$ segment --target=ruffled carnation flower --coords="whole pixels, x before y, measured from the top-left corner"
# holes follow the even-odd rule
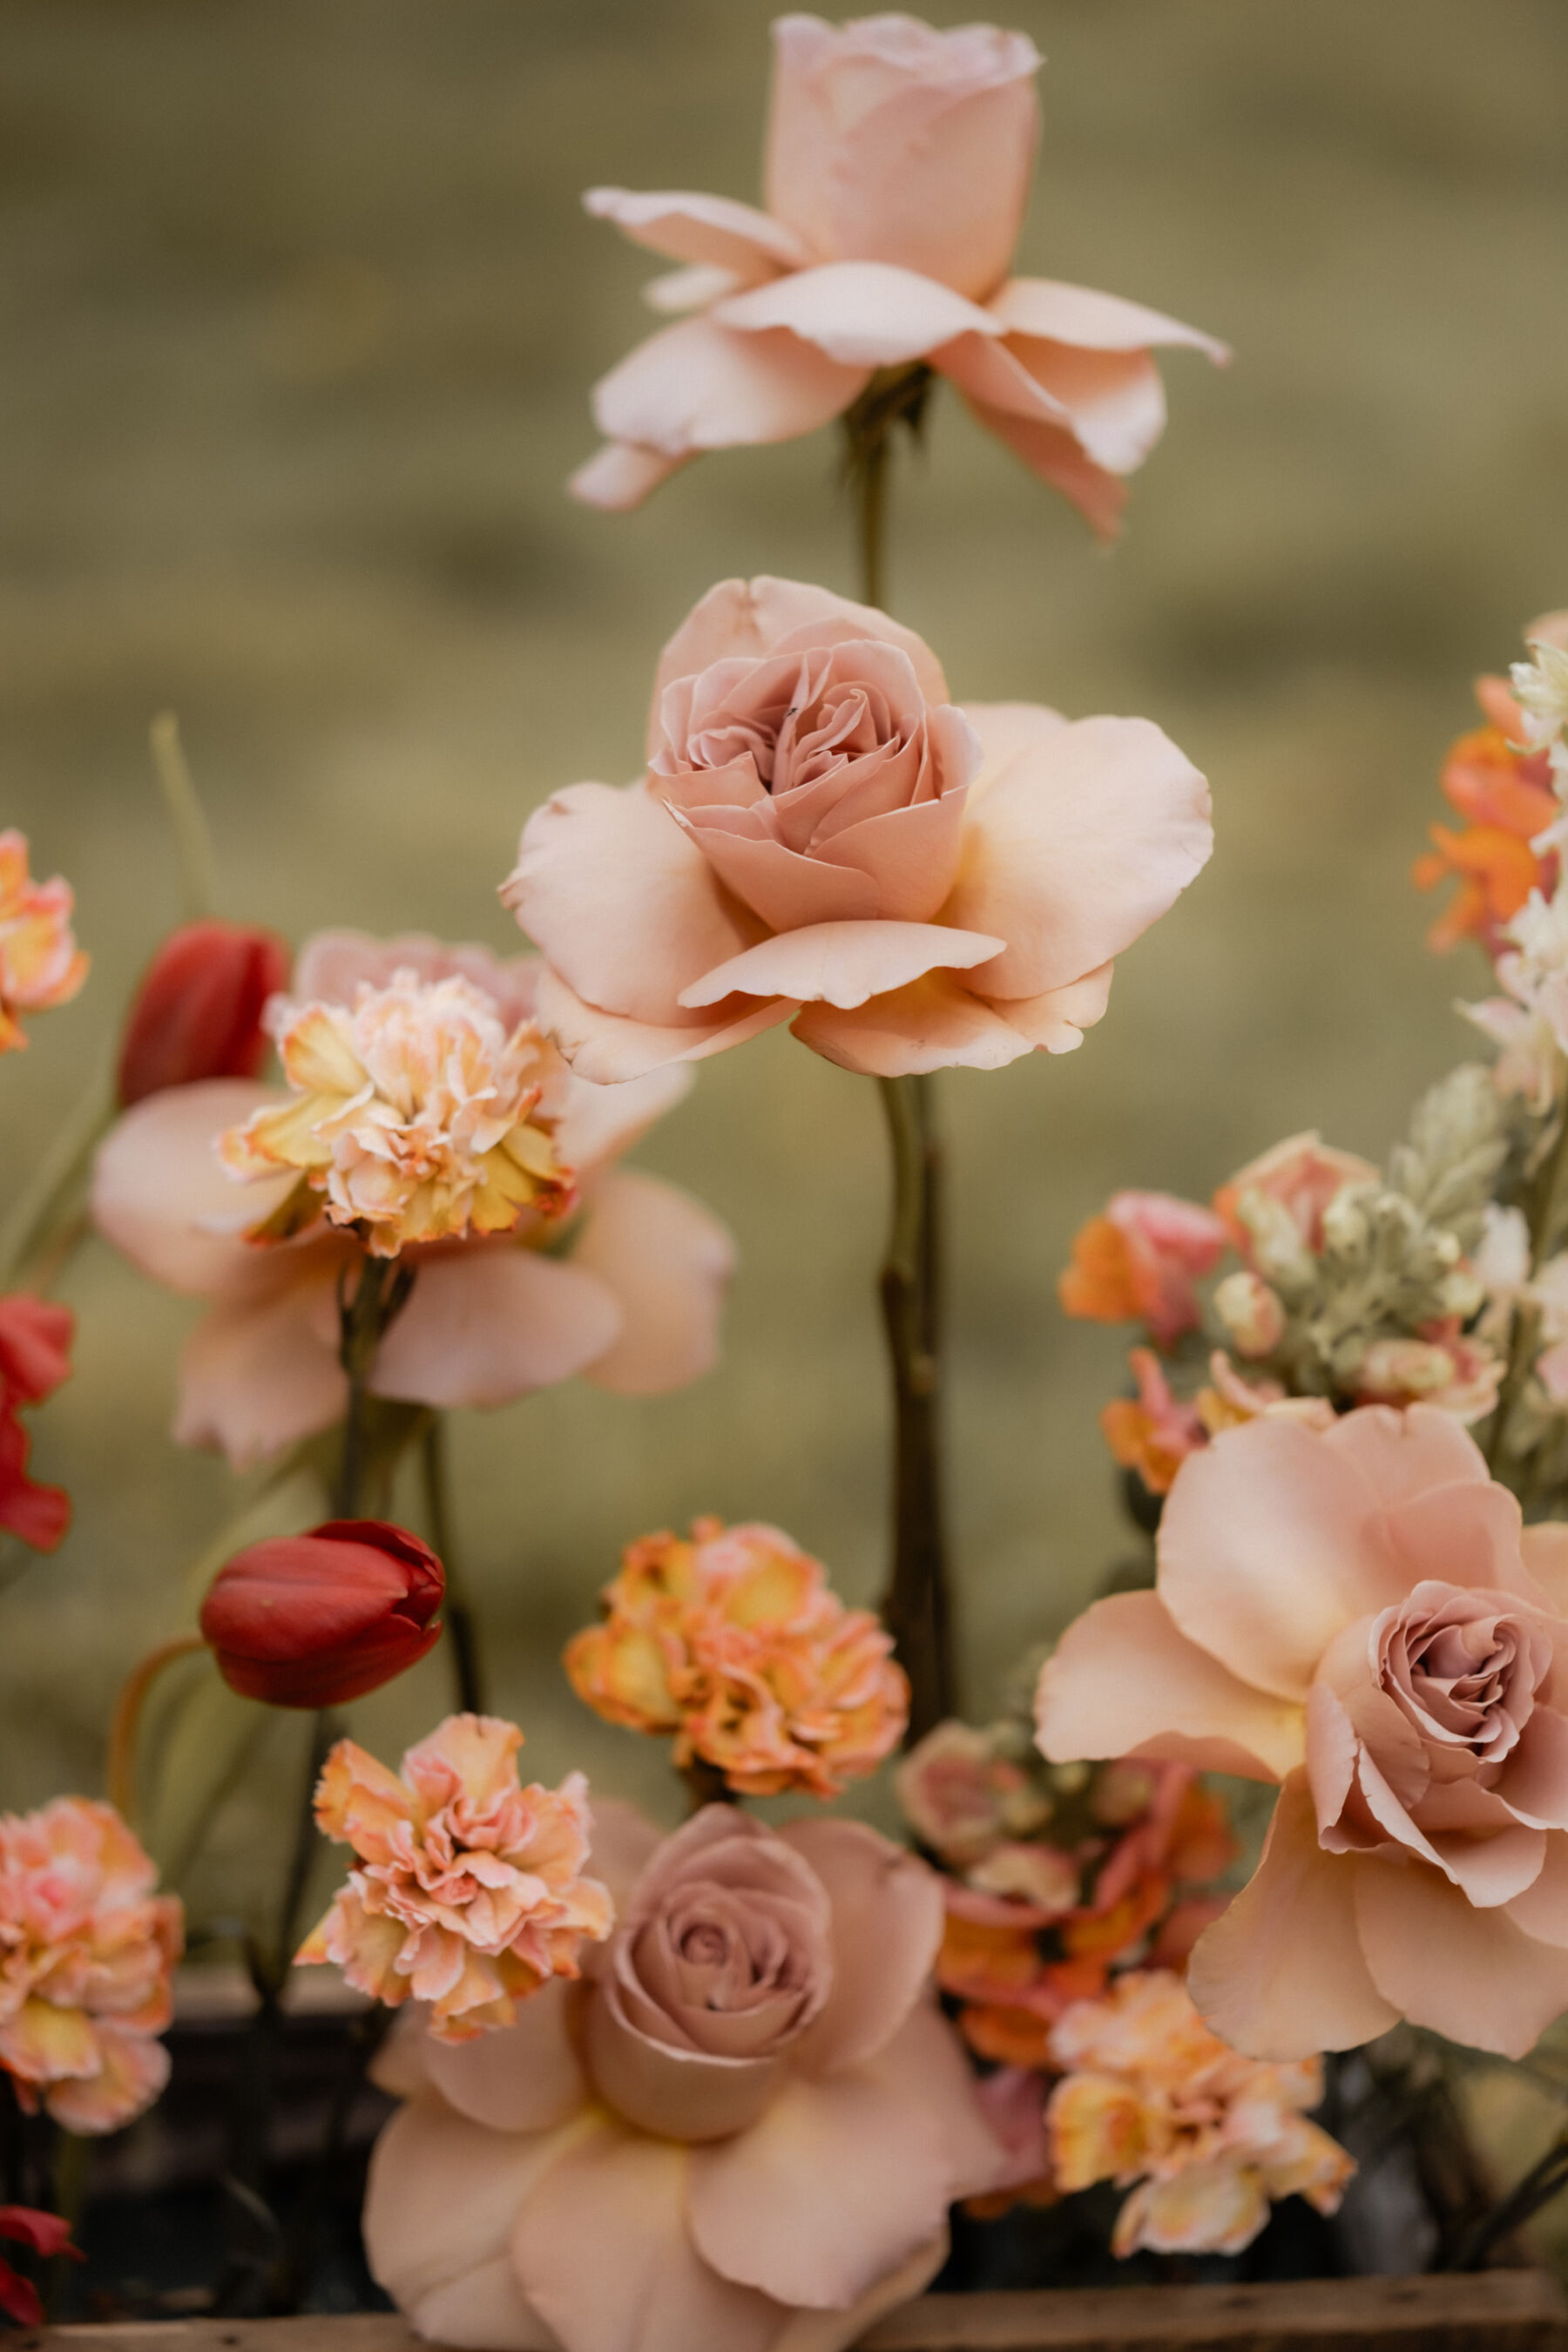
[[[984,2121],[961,2045],[928,1995],[943,1908],[940,1881],[925,1864],[858,1823],[818,1817],[774,1832],[729,1806],[707,1807],[668,1841],[627,1808],[604,1806],[595,1828],[593,1864],[614,1885],[620,1924],[577,1985],[550,1985],[479,2048],[453,2048],[416,2031],[395,2036],[377,2076],[408,2100],[380,2137],[373,2159],[363,2230],[372,2271],[423,2336],[451,2346],[521,2352],[547,2341],[567,2352],[623,2352],[629,2343],[677,2352],[836,2352],[928,2282],[944,2257],[948,2206],[996,2182],[1005,2155]]]
[[[183,1911],[175,1896],[153,1895],[156,1868],[111,1805],[63,1796],[33,1813],[0,1815],[0,2063],[26,2113],[43,2106],[58,2124],[75,2133],[105,2134],[127,2123],[156,2099],[168,2077],[169,2059],[159,2039],[172,2016],[171,1970],[183,1947]]]
[[[1229,355],[1212,337],[1121,298],[1066,283],[1009,277],[1038,135],[1037,52],[1027,37],[977,24],[940,32],[905,15],[883,14],[837,26],[801,14],[778,18],[763,211],[725,197],[595,188],[585,203],[637,243],[686,266],[647,289],[656,309],[694,313],[654,334],[595,388],[594,415],[609,445],[574,478],[575,494],[605,509],[632,508],[690,457],[709,448],[793,439],[848,410],[879,370],[900,370],[919,385],[931,367],[953,382],[978,419],[1109,537],[1126,500],[1124,482],[1159,440],[1166,412],[1153,347],[1185,344],[1221,362]]]
[[[26,1475],[32,1440],[18,1418],[19,1408],[43,1402],[71,1375],[70,1352],[76,1320],[71,1309],[26,1292],[0,1296],[0,1525],[36,1550],[51,1551],[63,1540],[71,1522],[71,1500],[65,1489],[34,1481]]]
[[[722,583],[701,600],[665,650],[655,683],[644,777],[626,789],[583,782],[555,794],[529,818],[503,898],[546,954],[539,1013],[581,1076],[604,1082],[720,1052],[785,1020],[811,1048],[850,1070],[889,1076],[954,1065],[994,1069],[1034,1050],[1069,1052],[1106,1010],[1114,959],[1166,910],[1205,863],[1213,844],[1206,784],[1150,721],[1100,717],[1072,722],[1029,704],[955,708],[941,667],[922,640],[880,613],[803,583],[763,578]]]
[[[25,1047],[28,1041],[18,1016],[63,1005],[76,996],[88,973],[89,958],[77,948],[70,925],[75,898],[70,886],[58,876],[43,884],[31,881],[26,835],[14,828],[0,832],[0,1053]]]
[[[707,1517],[694,1521],[689,1541],[661,1532],[627,1546],[620,1571],[603,1593],[605,1622],[574,1636],[564,1654],[567,1671],[577,1695],[607,1719],[649,1734],[673,1736],[678,1766],[701,1761],[722,1773],[729,1788],[752,1796],[801,1790],[827,1800],[876,1769],[900,1738],[908,1717],[908,1680],[891,1657],[892,1641],[872,1612],[847,1609],[826,1585],[825,1569],[778,1529],[759,1523],[732,1526]]]
[[[495,1406],[580,1373],[621,1394],[659,1393],[701,1376],[717,1359],[720,1314],[734,1253],[726,1229],[689,1194],[647,1175],[618,1171],[612,1162],[688,1090],[689,1074],[670,1069],[620,1087],[593,1087],[563,1072],[552,1155],[576,1171],[582,1207],[569,1226],[525,1206],[503,1233],[405,1244],[403,1262],[418,1269],[411,1296],[383,1339],[368,1384],[375,1395],[437,1407]],[[190,1085],[152,1096],[122,1117],[99,1154],[93,1208],[100,1229],[148,1275],[210,1303],[184,1351],[174,1435],[184,1444],[220,1445],[238,1468],[338,1423],[346,1409],[347,1381],[339,1359],[338,1278],[361,1248],[359,1234],[322,1215],[288,1242],[256,1247],[247,1230],[288,1203],[299,1181],[291,1166],[243,1189],[224,1172],[216,1143],[258,1112],[281,1116],[303,1098],[231,1080]],[[294,971],[294,998],[349,1011],[362,988],[381,992],[407,970],[432,987],[457,977],[489,1004],[503,1041],[530,1019],[540,963],[407,935],[384,942],[344,931],[308,941]],[[385,1207],[383,1170],[402,1186],[388,1162],[350,1171],[354,1197]],[[414,1194],[397,1213],[423,1226],[436,1213]]]
[[[1158,1590],[1104,1599],[1070,1627],[1040,1678],[1039,1741],[1052,1759],[1137,1752],[1282,1784],[1258,1874],[1194,1949],[1188,1982],[1214,2030],[1251,2055],[1283,2060],[1361,2043],[1405,2017],[1458,2042],[1519,2057],[1568,2005],[1568,1732],[1563,1657],[1568,1657],[1568,1529],[1554,1524],[1521,1528],[1520,1507],[1449,1412],[1361,1407],[1322,1429],[1268,1414],[1223,1433],[1184,1465],[1166,1500],[1158,1538]]]
[[[1226,1223],[1211,1211],[1170,1194],[1123,1191],[1112,1196],[1103,1213],[1089,1221],[1073,1238],[1071,1263],[1058,1280],[1060,1304],[1070,1316],[1107,1322],[1142,1321],[1156,1347],[1165,1349],[1202,1322],[1195,1281],[1212,1271],[1229,1243]]]
[[[1065,2194],[1107,2179],[1133,2189],[1116,2218],[1111,2251],[1122,2258],[1141,2249],[1164,2253],[1238,2252],[1264,2228],[1272,2201],[1300,2194],[1323,2214],[1336,2210],[1355,2165],[1346,2151],[1307,2116],[1323,2096],[1322,2068],[1316,2057],[1286,2063],[1260,2063],[1230,2049],[1204,2025],[1178,1976],[1157,1970],[1124,1974],[1102,1996],[1071,2005],[1050,2030],[1050,2059],[1061,2072],[1045,2107],[1050,2162],[1056,2188]]]
[[[323,1834],[353,1847],[359,1864],[297,1957],[299,1964],[336,1962],[350,1984],[393,2008],[414,1997],[430,2004],[430,2032],[447,2041],[458,2042],[513,2022],[519,2004],[553,1977],[577,1977],[581,1947],[608,1936],[614,1910],[605,1886],[585,1874],[590,1829],[586,1781],[574,1772],[557,1790],[521,1785],[515,1759],[523,1737],[516,1726],[468,1713],[450,1717],[404,1756],[401,1778],[347,1738],[332,1748],[317,1787],[314,1816]]]

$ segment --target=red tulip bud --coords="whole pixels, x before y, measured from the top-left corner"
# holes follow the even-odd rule
[[[268,1044],[260,1018],[267,999],[285,985],[289,954],[282,940],[264,929],[205,919],[184,925],[169,935],[155,953],[132,1003],[121,1045],[117,1080],[120,1101],[126,1107],[163,1088],[220,1077],[253,1077],[261,1066]]]
[[[446,1590],[442,1563],[429,1549],[402,1528],[374,1520],[331,1521],[303,1535],[263,1540],[237,1553],[215,1578],[201,1612],[200,1629],[227,1685],[241,1695],[279,1706],[311,1708],[343,1703],[384,1685],[426,1654],[440,1636],[437,1617]]]

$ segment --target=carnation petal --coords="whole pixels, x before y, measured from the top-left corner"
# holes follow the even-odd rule
[[[807,1862],[826,1890],[832,1910],[833,1987],[823,2011],[795,2047],[793,2062],[810,2074],[826,2074],[861,2063],[880,2051],[904,2024],[929,1978],[942,1939],[944,1914],[942,1882],[922,1861],[861,1823],[826,1819],[807,1819],[786,1826],[779,1834]]]
[[[714,317],[731,327],[747,331],[784,329],[847,367],[869,369],[903,364],[921,358],[962,334],[995,338],[1003,331],[991,314],[948,287],[911,270],[877,260],[843,260],[805,269],[725,299],[715,307]]]
[[[659,1395],[704,1376],[719,1360],[721,1314],[736,1260],[735,1242],[720,1220],[685,1192],[644,1173],[616,1171],[601,1180],[592,1195],[591,1213],[571,1263],[603,1284],[622,1310],[620,1331],[608,1349],[587,1370],[597,1386],[626,1395]]]
[[[1503,1908],[1477,1909],[1441,1873],[1430,1866],[1368,1856],[1357,1858],[1354,1916],[1365,1960],[1380,1993],[1411,2021],[1455,2041],[1515,2059],[1524,2056],[1548,2025],[1568,2007],[1568,1950],[1531,1937]]]
[[[873,363],[844,364],[784,329],[747,331],[708,314],[682,319],[643,341],[593,387],[592,403],[595,423],[609,441],[647,447],[677,460],[699,450],[779,442],[809,433],[844,412],[863,390]]]
[[[592,1273],[520,1246],[468,1246],[421,1264],[408,1302],[382,1341],[371,1384],[378,1395],[436,1407],[497,1406],[582,1372],[614,1345],[622,1328],[621,1308],[608,1288]]]
[[[826,1003],[842,1010],[856,1009],[937,969],[968,969],[988,962],[1005,943],[994,937],[927,923],[865,920],[822,922],[775,936],[733,957],[681,992],[681,1003],[707,1007],[735,992]]]

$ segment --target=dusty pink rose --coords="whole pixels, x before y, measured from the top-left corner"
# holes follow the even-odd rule
[[[450,1717],[405,1755],[399,1776],[346,1738],[332,1748],[315,1792],[315,1819],[324,1835],[353,1847],[357,1865],[297,1958],[298,1964],[337,1963],[350,1984],[394,2008],[413,1997],[429,2004],[431,2033],[458,2042],[514,2022],[518,2004],[555,1977],[576,1978],[583,1947],[608,1936],[614,1915],[607,1889],[585,1873],[591,1825],[585,1780],[572,1773],[558,1790],[521,1782],[515,1759],[523,1738],[517,1727],[496,1718],[463,1713]]]
[[[558,793],[529,819],[504,898],[546,954],[538,1009],[581,1076],[604,1082],[709,1055],[788,1019],[801,1041],[847,1068],[888,1076],[954,1064],[994,1068],[1035,1049],[1069,1051],[1105,1011],[1114,958],[1165,910],[1206,861],[1212,844],[1207,789],[1195,770],[1148,720],[1095,718],[1072,723],[1032,705],[955,709],[940,666],[921,639],[881,614],[803,583],[763,578],[723,583],[703,598],[666,648],[656,677],[643,780],[623,790],[585,782]]]
[[[1121,1192],[1112,1196],[1102,1214],[1089,1221],[1073,1238],[1071,1263],[1058,1279],[1058,1297],[1069,1315],[1109,1322],[1142,1320],[1157,1348],[1168,1349],[1187,1331],[1199,1328],[1202,1317],[1195,1282],[1212,1271],[1229,1243],[1226,1225],[1211,1211],[1175,1196],[1159,1192]]]
[[[33,1813],[0,1815],[0,2064],[26,2113],[42,2106],[69,2132],[97,2134],[116,2130],[154,2101],[167,2080],[170,2061],[159,2039],[172,2017],[171,1970],[183,1947],[183,1911],[176,1897],[155,1895],[156,1868],[115,1810],[106,1803],[63,1796]]]
[[[858,1823],[817,1818],[774,1832],[728,1807],[708,1807],[668,1841],[626,1809],[604,1809],[593,1860],[616,1890],[620,1926],[583,1986],[548,1988],[477,2050],[450,2050],[416,2032],[397,2040],[382,2077],[409,2098],[377,2143],[364,2218],[373,2272],[424,2336],[454,2346],[524,2352],[547,2342],[567,2352],[833,2352],[855,2341],[879,2312],[919,2291],[943,2259],[949,2203],[994,2181],[1005,2158],[982,2116],[961,2046],[928,1996],[942,1917],[942,1884],[923,1864]]]
[[[1152,347],[1186,344],[1220,362],[1229,355],[1215,339],[1139,305],[1074,285],[1008,275],[1024,214],[1038,129],[1037,53],[1028,37],[979,25],[939,32],[904,15],[880,15],[838,26],[795,14],[774,23],[775,58],[763,211],[725,197],[595,188],[586,205],[639,244],[687,266],[647,289],[656,309],[694,313],[650,337],[595,388],[594,415],[609,445],[574,478],[576,495],[605,509],[632,508],[695,453],[716,447],[784,440],[815,429],[848,409],[878,371],[926,362],[954,383],[977,416],[1039,477],[1063,492],[1104,536],[1114,532],[1127,495],[1123,483],[1160,438],[1166,408]]]
[[[527,1209],[499,1235],[411,1244],[405,1255],[419,1267],[412,1297],[384,1340],[370,1384],[376,1394],[434,1406],[495,1406],[580,1372],[617,1393],[658,1393],[700,1377],[716,1360],[720,1314],[734,1253],[725,1228],[689,1195],[656,1179],[612,1164],[687,1089],[687,1074],[671,1069],[623,1087],[594,1087],[567,1076],[553,1141],[581,1183],[583,1213],[563,1248],[560,1224]],[[276,1090],[231,1080],[193,1085],[150,1097],[122,1117],[99,1154],[93,1209],[100,1231],[149,1276],[210,1303],[183,1354],[174,1433],[182,1444],[218,1445],[241,1468],[338,1422],[346,1408],[347,1383],[338,1359],[337,1278],[361,1246],[353,1234],[321,1219],[286,1243],[258,1245],[246,1234],[295,1189],[295,1171],[237,1185],[218,1160],[218,1139],[283,1100]],[[383,988],[400,969],[435,985],[458,977],[489,1002],[509,1028],[530,1013],[540,967],[534,957],[501,961],[479,948],[448,948],[417,934],[382,941],[339,931],[308,941],[294,974],[293,995],[342,1007],[363,984]]]
[[[1158,1539],[1158,1591],[1101,1601],[1069,1629],[1041,1678],[1038,1705],[1040,1745],[1052,1759],[1140,1752],[1283,1784],[1257,1875],[1194,1949],[1189,1983],[1202,2014],[1237,2049],[1280,2060],[1361,2043],[1405,2017],[1456,2041],[1519,2057],[1568,2002],[1568,1692],[1556,1647],[1568,1640],[1568,1529],[1521,1526],[1519,1507],[1450,1412],[1363,1406],[1323,1429],[1268,1414],[1223,1434],[1184,1465],[1167,1500]]]

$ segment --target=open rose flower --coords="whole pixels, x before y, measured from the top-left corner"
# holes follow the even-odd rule
[[[74,897],[70,886],[58,877],[42,884],[30,879],[28,842],[19,830],[0,831],[0,1053],[25,1047],[28,1041],[18,1016],[62,1005],[77,995],[89,971],[89,956],[77,949],[71,928]]]
[[[423,2336],[453,2346],[521,2352],[547,2341],[567,2352],[833,2352],[856,2341],[880,2311],[919,2291],[943,2260],[950,2202],[994,2183],[1005,2158],[981,2114],[962,2048],[928,1995],[942,1912],[941,1884],[925,1864],[858,1823],[817,1818],[774,1832],[726,1806],[707,1807],[668,1841],[627,1809],[603,1808],[593,1863],[615,1885],[620,1924],[580,1985],[548,1987],[522,2009],[514,2027],[457,2051],[416,2032],[396,2039],[379,2077],[409,2098],[375,2147],[363,2226],[372,2270]]]
[[[450,1717],[405,1755],[400,1777],[346,1738],[332,1748],[315,1792],[315,1819],[323,1834],[353,1847],[357,1865],[297,1958],[298,1964],[338,1963],[350,1984],[393,2008],[414,1997],[430,2004],[430,2032],[453,2042],[513,2023],[519,2004],[554,1977],[576,1978],[582,1946],[606,1937],[614,1914],[605,1886],[586,1874],[590,1824],[585,1780],[574,1772],[557,1790],[521,1784],[515,1759],[523,1737],[515,1725],[466,1713]]]
[[[1207,790],[1197,772],[1150,721],[1098,717],[1071,723],[1032,705],[955,709],[938,663],[921,639],[881,614],[808,585],[764,578],[723,583],[703,598],[666,648],[656,677],[644,779],[624,790],[585,782],[557,793],[530,818],[504,898],[546,955],[538,1010],[581,1076],[604,1082],[717,1053],[786,1019],[813,1049],[850,1069],[889,1076],[954,1064],[994,1068],[1033,1050],[1070,1051],[1105,1011],[1114,958],[1166,909],[1206,861],[1212,844]]]
[[[99,1228],[148,1275],[212,1303],[183,1355],[175,1435],[183,1444],[216,1444],[243,1467],[342,1419],[348,1384],[338,1358],[337,1279],[362,1247],[357,1231],[321,1214],[286,1241],[258,1243],[247,1236],[269,1213],[326,1207],[334,1177],[371,1228],[391,1214],[399,1235],[449,1225],[456,1197],[426,1197],[353,1131],[360,1118],[384,1135],[371,1100],[338,1118],[326,1191],[304,1186],[276,1128],[256,1127],[301,1098],[237,1081],[213,1081],[154,1094],[123,1116],[100,1152],[93,1199]],[[402,1242],[405,1263],[418,1266],[412,1295],[382,1342],[369,1386],[375,1394],[437,1407],[497,1405],[581,1372],[618,1393],[658,1393],[700,1376],[716,1360],[720,1313],[733,1255],[728,1234],[712,1215],[679,1189],[611,1164],[687,1088],[687,1074],[668,1070],[620,1088],[595,1088],[561,1072],[550,1155],[576,1174],[582,1212],[570,1229],[515,1200],[510,1178],[497,1187],[516,1214],[500,1234]],[[447,948],[418,935],[382,942],[343,931],[308,941],[294,973],[294,997],[341,1010],[405,971],[435,990],[455,977],[494,1006],[497,1027],[510,1035],[531,1015],[538,959],[498,960],[480,948]],[[247,1124],[283,1153],[275,1173],[237,1184],[219,1161],[219,1140]],[[480,1124],[469,1131],[485,1154]]]
[[[909,1715],[908,1678],[891,1658],[892,1640],[871,1612],[847,1609],[826,1585],[825,1568],[775,1528],[699,1518],[688,1541],[662,1533],[627,1546],[620,1572],[603,1593],[605,1622],[576,1634],[565,1652],[566,1671],[579,1696],[607,1719],[649,1734],[673,1736],[677,1766],[700,1761],[721,1772],[729,1788],[752,1796],[799,1790],[829,1800],[874,1769],[898,1743]]]
[[[1202,1322],[1195,1281],[1212,1271],[1229,1244],[1227,1227],[1213,1212],[1173,1195],[1158,1192],[1121,1192],[1111,1197],[1103,1213],[1089,1220],[1073,1238],[1070,1264],[1058,1278],[1058,1297],[1068,1315],[1107,1322],[1142,1321],[1158,1349],[1166,1349]]]
[[[609,445],[574,478],[575,494],[605,509],[632,508],[690,457],[706,449],[795,438],[848,410],[879,370],[934,369],[956,385],[975,415],[1040,478],[1065,494],[1103,535],[1114,533],[1126,497],[1124,482],[1161,437],[1166,408],[1152,348],[1185,344],[1221,362],[1228,354],[1213,338],[1141,305],[1075,285],[1008,275],[1026,206],[1038,127],[1037,53],[1028,37],[975,24],[942,33],[904,15],[883,14],[835,27],[812,16],[786,15],[773,25],[775,57],[763,209],[703,194],[591,190],[586,205],[639,244],[686,266],[648,289],[656,309],[694,313],[652,335],[595,388],[594,415]]]
[[[153,1895],[156,1868],[112,1806],[76,1797],[62,1797],[32,1813],[0,1815],[0,2064],[26,2113],[40,2106],[69,2132],[97,2134],[116,2130],[153,2102],[168,2079],[169,2059],[159,2039],[172,2017],[171,1969],[183,1947],[183,1911],[176,1897]]]
[[[1141,1753],[1282,1783],[1258,1872],[1193,1951],[1189,1981],[1200,2011],[1238,2050],[1281,2060],[1360,2044],[1405,2017],[1456,2041],[1519,2057],[1568,2003],[1568,1530],[1555,1524],[1521,1528],[1520,1509],[1452,1414],[1419,1404],[1404,1412],[1365,1406],[1321,1429],[1269,1414],[1223,1433],[1184,1465],[1167,1499],[1158,1538],[1158,1590],[1102,1600],[1068,1630],[1043,1675],[1037,1697],[1040,1745],[1051,1758]]]

